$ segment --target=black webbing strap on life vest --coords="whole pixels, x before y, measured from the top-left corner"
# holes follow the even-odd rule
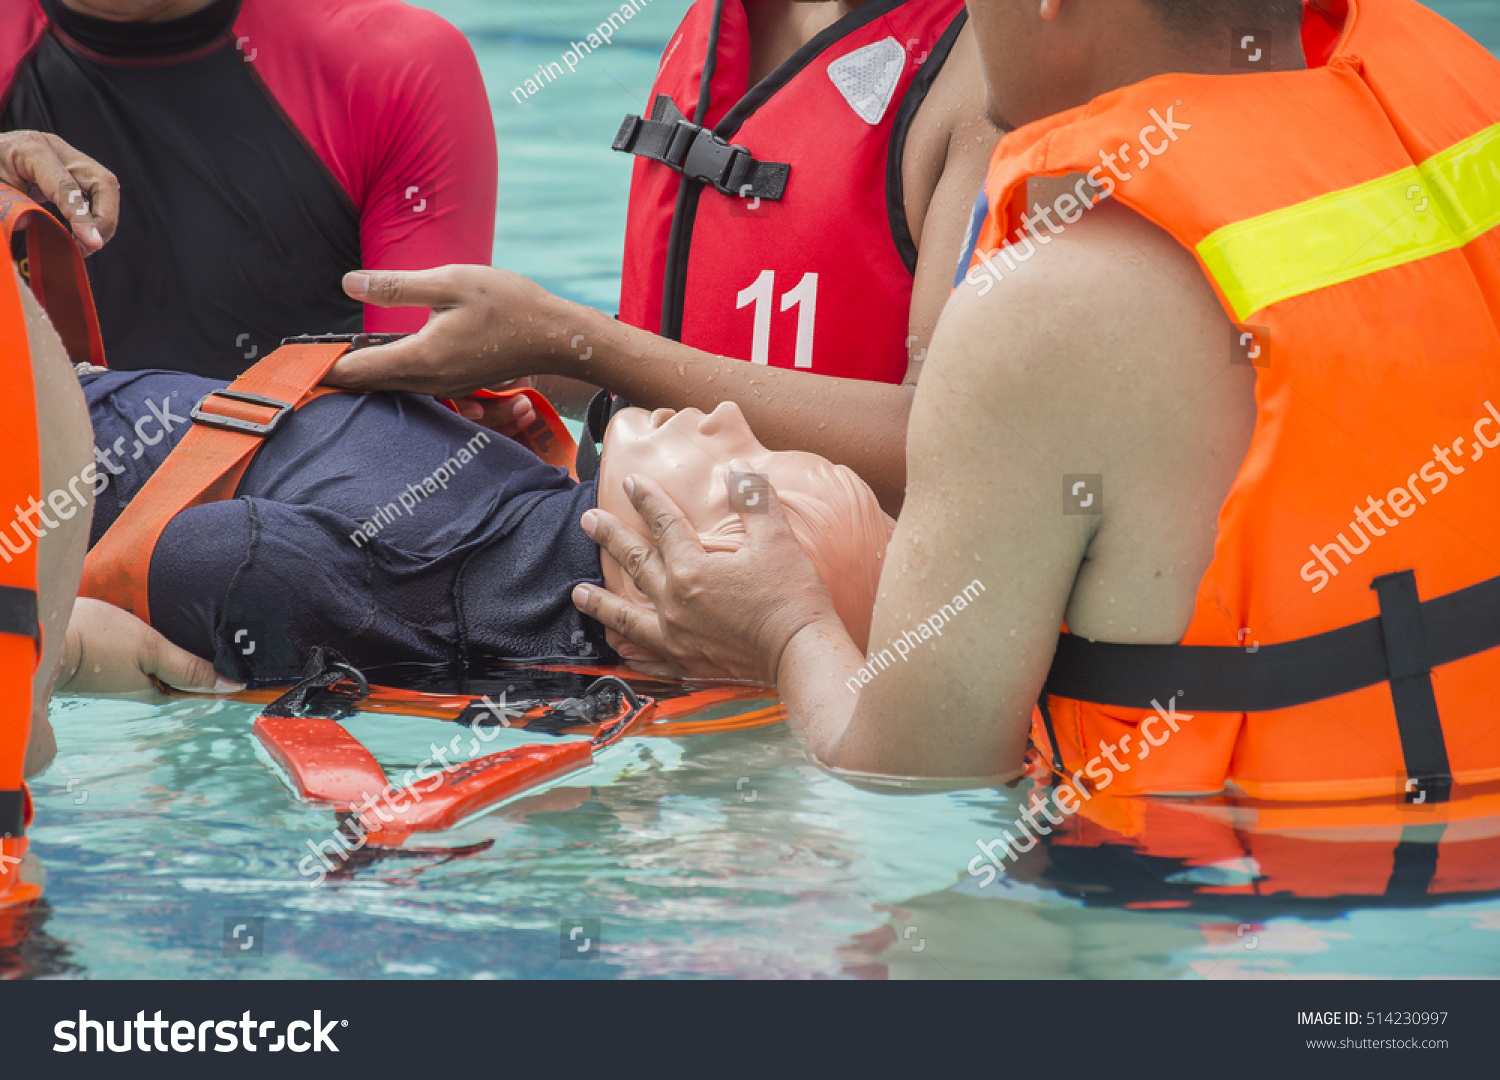
[[[32,589],[10,586],[0,586],[0,633],[31,638],[36,643],[41,639],[37,593]]]
[[[32,589],[13,586],[0,586],[0,633],[29,638],[40,645],[41,633],[37,593]],[[11,839],[25,836],[25,794],[23,789],[0,789],[0,838]]]
[[[1431,677],[1432,664],[1428,649],[1423,612],[1412,570],[1376,577],[1371,586],[1377,592],[1390,686],[1407,773],[1409,796],[1416,795],[1411,801],[1446,802],[1452,785],[1451,771]]]
[[[688,178],[709,184],[723,194],[778,202],[783,197],[790,171],[790,164],[759,161],[744,147],[727,143],[712,131],[686,119],[667,95],[657,94],[650,120],[634,115],[626,116],[612,144],[613,149],[663,163]]]
[[[25,835],[25,794],[23,790],[0,790],[0,838],[15,839]]]
[[[580,481],[597,479],[600,462],[600,452],[598,447],[602,442],[609,423],[618,412],[630,407],[628,402],[606,390],[600,390],[591,398],[584,417],[582,435],[578,443],[575,461],[575,471]]]
[[[12,586],[0,586],[0,633],[29,638],[39,646],[41,642],[38,597],[34,589]],[[26,797],[24,786],[17,789],[0,789],[0,839],[15,839],[25,836],[25,815]],[[30,698],[29,680],[25,697]],[[8,868],[0,863],[0,872]]]
[[[1186,708],[1196,712],[1253,713],[1286,709],[1332,698],[1384,682],[1390,682],[1408,778],[1406,801],[1414,803],[1446,801],[1452,779],[1431,682],[1432,668],[1500,647],[1500,577],[1424,602],[1419,599],[1412,570],[1377,577],[1371,585],[1380,601],[1381,616],[1328,632],[1288,642],[1248,647],[1131,645],[1090,641],[1070,634],[1062,634],[1045,689],[1046,694],[1102,705],[1148,710],[1163,697],[1177,693]]]

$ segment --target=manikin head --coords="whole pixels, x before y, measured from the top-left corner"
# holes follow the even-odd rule
[[[745,531],[740,515],[730,504],[728,481],[732,460],[746,462],[752,471],[766,476],[784,508],[794,534],[818,570],[851,637],[862,650],[866,647],[884,556],[894,526],[869,487],[850,470],[810,453],[769,451],[756,439],[737,405],[727,401],[707,415],[693,408],[681,411],[628,409],[615,416],[606,433],[598,484],[598,506],[642,534],[648,531],[623,490],[625,476],[636,474],[656,480],[684,512],[708,551],[733,551],[744,541]],[[642,604],[648,602],[608,553],[601,551],[606,587]]]

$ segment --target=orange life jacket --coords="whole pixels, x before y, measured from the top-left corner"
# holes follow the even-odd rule
[[[0,548],[0,910],[0,944],[14,940],[15,912],[40,896],[41,887],[22,882],[19,866],[27,850],[26,829],[32,817],[32,804],[23,780],[24,759],[31,729],[33,682],[44,648],[38,606],[37,543],[31,542],[19,554],[8,544]],[[25,249],[20,267],[38,300],[43,303],[74,361],[103,360],[103,351],[82,260],[67,230],[16,189],[0,184],[0,239],[7,253],[24,236]],[[0,281],[0,400],[8,404],[6,419],[0,426],[0,508],[35,506],[42,497],[39,441],[31,353],[24,312],[15,276],[7,268]]]
[[[1500,773],[1500,336],[1500,63],[1472,39],[1413,0],[1327,0],[1307,6],[1308,71],[1157,76],[1009,134],[997,148],[987,186],[990,205],[970,278],[983,266],[1005,273],[1048,233],[1027,203],[1028,179],[1080,174],[1193,251],[1236,327],[1222,357],[1256,365],[1257,423],[1247,457],[1219,513],[1216,547],[1181,646],[1124,646],[1063,636],[1033,737],[1062,772],[1118,794],[1218,792],[1227,783],[1261,799],[1361,799],[1403,794],[1408,802],[1441,802],[1454,786],[1500,780]],[[1081,180],[1075,197],[1054,205],[1059,228],[1087,212],[1089,189]]]
[[[41,626],[38,618],[36,545],[32,543],[18,556],[6,551],[0,566],[0,906],[35,898],[20,881],[19,863],[26,850],[25,827],[29,813],[29,800],[23,782],[23,764],[31,726],[32,682],[41,654]],[[6,272],[0,286],[0,392],[11,405],[9,420],[0,429],[0,506],[24,506],[41,494],[38,436],[30,357],[23,309],[14,274]]]

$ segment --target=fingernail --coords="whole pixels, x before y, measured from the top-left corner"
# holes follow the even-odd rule
[[[240,683],[226,678],[222,676],[217,676],[213,690],[216,693],[236,693],[245,690],[245,684]]]
[[[591,509],[583,514],[581,520],[582,527],[586,534],[592,538],[597,522],[597,514],[595,510]]]
[[[634,497],[636,486],[635,478],[632,474],[624,479],[623,486],[627,497]]]
[[[356,299],[363,299],[368,293],[370,277],[367,273],[347,273],[343,283],[346,294]]]
[[[96,250],[102,247],[104,242],[101,234],[97,228],[92,225],[88,225],[82,230],[86,241]]]
[[[578,607],[583,607],[587,602],[589,594],[588,587],[583,585],[577,585],[572,592],[572,602]]]
[[[460,401],[456,403],[459,414],[471,420],[480,420],[484,415],[484,407],[475,401]]]

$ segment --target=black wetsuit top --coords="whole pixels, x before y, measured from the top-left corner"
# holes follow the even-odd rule
[[[318,399],[288,418],[249,465],[234,500],[190,508],[169,523],[152,558],[149,587],[152,623],[172,641],[239,679],[273,680],[294,677],[312,646],[330,644],[360,667],[404,661],[465,662],[497,657],[614,659],[599,625],[576,611],[569,596],[578,582],[602,583],[598,549],[581,530],[579,517],[597,502],[594,483],[578,484],[508,438],[492,435],[428,398],[399,394],[337,394]],[[186,417],[196,400],[223,383],[174,372],[108,372],[81,375],[94,429],[99,473],[91,547],[191,426]]]
[[[228,380],[291,334],[359,331],[362,306],[341,293],[340,278],[361,262],[360,217],[353,204],[279,111],[235,48],[222,46],[196,57],[194,52],[224,41],[239,0],[219,0],[189,17],[164,23],[115,24],[79,15],[54,0],[42,0],[49,19],[79,45],[116,63],[98,62],[47,33],[16,76],[0,117],[0,130],[36,129],[56,133],[112,170],[121,181],[123,206],[117,235],[88,264],[110,364],[114,369],[177,368]]]

